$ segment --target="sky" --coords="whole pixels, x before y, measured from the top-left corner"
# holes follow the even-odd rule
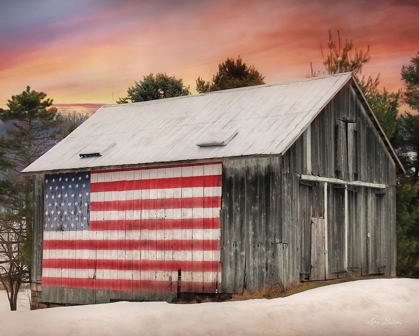
[[[419,50],[419,0],[261,0],[257,1],[239,0],[88,0],[0,0],[0,108],[6,108],[7,101],[12,95],[21,93],[29,84],[33,90],[46,92],[60,110],[68,111],[92,112],[102,105],[114,103],[121,97],[126,95],[127,88],[150,73],[164,72],[182,79],[195,94],[195,81],[198,75],[208,80],[217,72],[219,63],[240,55],[248,65],[254,65],[265,77],[265,83],[271,83],[304,78],[310,74],[310,61],[316,71],[324,71],[319,47],[327,45],[329,29],[335,34],[339,29],[342,40],[352,40],[357,48],[365,50],[370,47],[371,61],[362,69],[365,76],[380,74],[381,86],[394,92],[403,86],[400,76],[401,67],[408,64]]]

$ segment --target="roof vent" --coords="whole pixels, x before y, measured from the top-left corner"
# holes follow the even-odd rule
[[[107,151],[116,145],[115,141],[114,143],[113,141],[112,143],[106,146],[102,145],[95,145],[89,146],[82,150],[79,154],[79,156],[82,158],[93,157],[99,157],[101,156]]]
[[[223,129],[225,130],[213,131],[206,134],[198,141],[197,146],[201,147],[220,146],[225,146],[238,134],[238,130],[227,129]]]

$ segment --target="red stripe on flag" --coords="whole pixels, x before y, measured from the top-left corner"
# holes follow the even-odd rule
[[[128,200],[96,202],[91,202],[90,209],[92,211],[113,211],[138,210],[161,209],[197,208],[212,208],[221,206],[221,197],[218,196],[214,197],[204,197],[182,198],[153,199]]]
[[[154,230],[164,230],[187,229],[220,229],[220,218],[199,218],[197,219],[164,219],[122,220],[93,221],[90,222],[89,230],[92,231],[128,230],[139,230],[143,229]]]
[[[163,189],[169,188],[206,187],[214,187],[221,186],[221,175],[210,175],[206,176],[180,177],[174,178],[152,179],[107,182],[91,183],[91,193],[96,192],[115,191],[138,190]],[[120,183],[125,182],[127,183]]]
[[[147,271],[151,270],[160,271],[178,271],[180,268],[182,271],[203,272],[217,272],[221,271],[221,262],[217,261],[192,261],[192,262],[173,260],[168,261],[166,260],[116,260],[100,259],[96,260],[84,259],[43,259],[43,268],[79,269],[92,269],[115,270],[126,270]]]
[[[220,249],[220,240],[44,240],[44,250],[66,249],[73,250],[154,250],[171,250],[175,251],[188,250],[198,250],[207,251]]]

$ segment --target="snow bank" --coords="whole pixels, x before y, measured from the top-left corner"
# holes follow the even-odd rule
[[[2,335],[89,335],[93,336],[118,335],[263,335],[419,335],[419,279],[374,279],[337,284],[311,290],[284,298],[268,300],[253,300],[238,302],[212,303],[177,305],[158,302],[138,303],[125,302],[97,305],[48,309],[34,311],[0,313],[0,322]]]

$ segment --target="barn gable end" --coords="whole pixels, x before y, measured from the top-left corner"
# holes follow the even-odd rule
[[[278,283],[284,287],[300,281],[332,279],[350,274],[364,275],[381,274],[394,277],[396,266],[395,205],[396,165],[381,135],[368,115],[357,92],[356,84],[350,81],[335,96],[291,147],[281,156],[253,159],[232,159],[224,162],[223,180],[225,189],[223,215],[225,225],[222,230],[224,254],[223,263],[235,271],[223,274],[223,282],[225,291],[239,292],[244,289],[256,290],[270,283]]]
[[[315,273],[317,260],[313,259],[313,253],[320,253],[312,250],[313,228],[320,219],[324,226],[321,232],[326,237],[323,247],[326,257],[322,265],[324,272],[323,278],[334,278],[340,276],[340,271],[364,275],[377,274],[395,275],[396,265],[396,249],[395,222],[396,206],[395,199],[396,177],[396,164],[374,122],[369,116],[353,82],[348,82],[317,117],[303,135],[282,158],[285,170],[291,174],[290,179],[300,176],[298,191],[298,210],[293,214],[299,217],[299,228],[296,232],[298,242],[295,247],[301,250],[300,260],[292,261],[298,264],[303,278]],[[301,156],[310,151],[311,165]]]

